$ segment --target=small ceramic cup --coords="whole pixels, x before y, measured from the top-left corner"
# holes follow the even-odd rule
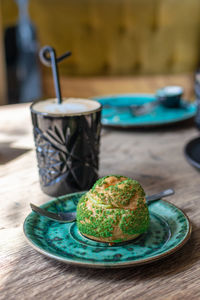
[[[182,87],[180,86],[167,86],[160,89],[156,92],[156,96],[162,105],[169,108],[175,108],[180,106],[181,97],[182,97],[184,91]]]
[[[58,104],[55,98],[50,100],[36,101],[30,106],[31,112],[34,135],[41,188],[43,192],[51,196],[58,196],[78,191],[88,190],[94,184],[98,177],[99,146],[101,123],[101,105],[96,101],[85,99],[64,99],[62,105]]]

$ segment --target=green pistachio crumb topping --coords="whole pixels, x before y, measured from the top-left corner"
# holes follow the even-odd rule
[[[108,184],[106,180],[109,176],[104,177],[98,180],[89,192],[82,196],[77,206],[77,224],[79,231],[83,234],[99,238],[111,238],[116,227],[118,227],[125,236],[144,233],[148,229],[149,223],[149,215],[148,208],[145,201],[145,194],[143,189],[140,184],[136,181],[124,176],[114,175],[110,175],[122,181],[114,185],[109,186],[99,192],[98,188]],[[134,199],[136,199],[136,208],[132,209],[125,207]],[[113,240],[113,242],[118,242],[124,239],[119,239],[117,240]]]

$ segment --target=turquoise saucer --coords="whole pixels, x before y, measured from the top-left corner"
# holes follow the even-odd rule
[[[53,258],[68,264],[72,264],[89,267],[104,268],[114,268],[127,267],[149,263],[167,256],[173,253],[182,247],[186,243],[190,236],[191,232],[191,225],[186,215],[174,205],[166,201],[161,200],[149,204],[150,218],[150,226],[147,232],[136,239],[128,242],[120,243],[110,246],[105,243],[96,242],[86,238],[80,234],[75,223],[59,223],[51,221],[44,217],[40,216],[33,212],[28,215],[24,223],[24,233],[29,243],[38,251],[49,257]],[[41,207],[53,212],[62,211],[75,211],[77,203],[84,192],[66,195],[52,200]]]
[[[182,105],[177,108],[168,108],[161,105],[156,106],[154,110],[147,114],[140,116],[133,116],[128,108],[119,108],[123,106],[128,106],[132,104],[136,104],[139,105],[150,102],[155,101],[155,96],[150,94],[123,94],[119,95],[99,96],[92,98],[100,102],[104,106],[108,106],[103,108],[102,113],[102,124],[106,126],[123,127],[143,127],[151,127],[167,125],[187,120],[195,116],[197,108],[195,104],[188,103],[186,107]],[[183,104],[183,99],[180,103]],[[116,107],[112,107],[113,104]]]

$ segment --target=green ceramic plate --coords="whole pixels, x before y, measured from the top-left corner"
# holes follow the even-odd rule
[[[168,108],[161,105],[156,106],[152,111],[144,115],[135,117],[133,116],[128,108],[126,109],[122,108],[132,105],[130,104],[135,104],[139,105],[151,102],[156,100],[155,95],[149,94],[120,94],[116,95],[98,96],[92,98],[102,103],[103,108],[102,113],[102,117],[101,121],[103,125],[107,126],[125,128],[140,128],[157,127],[161,126],[168,125],[180,122],[193,118],[195,116],[197,108],[196,104],[190,103],[188,102],[187,106],[183,106],[183,100],[181,100],[181,106],[177,108]],[[106,106],[110,106],[109,108]]]
[[[173,253],[179,249],[186,243],[190,236],[191,232],[191,225],[187,217],[182,211],[172,204],[166,201],[160,200],[149,205],[150,215],[150,226],[148,232],[142,235],[135,240],[110,246],[104,243],[96,242],[86,238],[79,233],[75,222],[66,224],[50,221],[44,217],[40,216],[33,212],[28,215],[24,223],[24,233],[29,243],[38,251],[50,257],[69,264],[74,264],[82,266],[102,268],[112,268],[127,267],[152,262]],[[75,211],[79,199],[85,193],[81,192],[67,195],[55,199],[41,206],[46,209],[53,212],[62,211]]]

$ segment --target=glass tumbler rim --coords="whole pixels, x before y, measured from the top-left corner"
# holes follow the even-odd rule
[[[86,100],[90,102],[95,102],[99,104],[99,107],[95,108],[95,109],[83,112],[67,113],[54,113],[44,112],[38,111],[34,109],[34,105],[39,102],[42,102],[46,100],[52,100],[57,98],[49,98],[47,99],[39,99],[32,102],[30,106],[30,109],[32,113],[48,117],[57,118],[75,117],[80,116],[90,115],[97,112],[102,110],[102,104],[96,100],[94,100],[86,98],[74,98],[72,99],[77,99]]]

